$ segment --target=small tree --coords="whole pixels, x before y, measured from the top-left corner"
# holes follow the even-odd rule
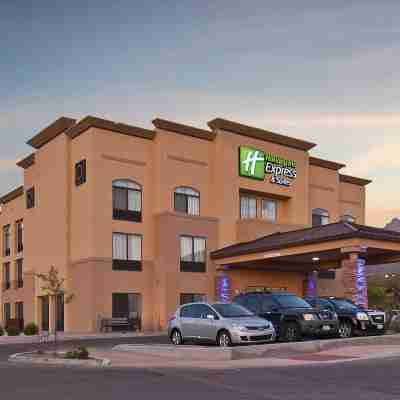
[[[53,301],[49,303],[53,305],[54,325],[54,339],[55,351],[57,351],[57,310],[56,301],[59,296],[63,296],[64,300],[64,304],[68,304],[73,300],[74,294],[67,292],[64,286],[66,279],[59,276],[59,273],[55,266],[51,266],[49,272],[36,274],[36,277],[42,281],[43,286],[41,286],[42,291],[48,296],[49,296],[49,300],[53,298]]]

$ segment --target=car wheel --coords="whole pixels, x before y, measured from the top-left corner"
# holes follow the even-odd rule
[[[183,339],[181,334],[179,330],[177,329],[176,329],[172,331],[171,338],[170,338],[172,343],[177,346],[183,344]]]
[[[225,331],[221,331],[218,335],[217,340],[217,345],[220,347],[231,347],[232,345],[232,341],[229,332]]]
[[[294,322],[288,322],[290,323],[285,323],[282,328],[282,333],[281,338],[283,341],[292,342],[297,341],[301,339],[301,335],[300,328],[298,324]]]
[[[341,321],[339,325],[339,329],[338,333],[340,338],[349,338],[353,336],[353,328],[352,324],[348,321]]]

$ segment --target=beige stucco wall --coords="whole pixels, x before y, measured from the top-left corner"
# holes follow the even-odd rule
[[[7,298],[10,302],[24,301],[25,319],[40,321],[38,297],[42,292],[32,273],[46,271],[54,264],[67,279],[67,288],[75,294],[75,300],[65,308],[65,330],[87,332],[98,329],[99,318],[112,315],[112,293],[138,293],[142,295],[144,329],[156,329],[165,327],[167,320],[179,303],[180,293],[205,293],[210,301],[215,299],[215,282],[217,274],[215,265],[208,259],[206,273],[183,273],[179,271],[179,234],[188,234],[207,237],[207,252],[241,241],[251,240],[272,233],[310,226],[312,208],[328,208],[333,223],[344,213],[351,212],[360,223],[364,223],[365,205],[365,189],[360,186],[339,182],[339,172],[310,165],[307,152],[223,131],[219,132],[214,142],[158,129],[154,141],[95,128],[91,128],[72,140],[63,133],[36,151],[36,163],[24,171],[24,189],[35,186],[36,207],[26,211],[24,195],[4,205],[0,220],[2,226],[23,218],[25,225],[24,272],[32,274],[25,288],[2,294],[2,302]],[[297,177],[290,188],[270,184],[268,176],[264,182],[238,177],[238,146],[251,146],[297,162]],[[116,179],[130,179],[142,185],[142,223],[112,220],[112,182]],[[234,291],[241,291],[250,286],[285,287],[297,294],[303,294],[305,274],[274,271],[241,271],[230,271]],[[112,271],[112,232],[134,233],[143,235],[143,270],[139,272]],[[257,220],[240,221],[239,195],[240,191],[249,191],[278,199],[278,219],[275,224]],[[178,186],[189,186],[201,192],[200,217],[183,216],[173,212],[173,191]],[[75,164],[84,158],[87,164],[87,182],[79,187],[75,187],[74,174]],[[328,292],[332,282],[321,282],[321,291]]]

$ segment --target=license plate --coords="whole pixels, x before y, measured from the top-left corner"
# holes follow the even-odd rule
[[[382,330],[384,327],[384,325],[382,324],[378,324],[377,327],[377,329]]]
[[[332,328],[328,325],[323,325],[322,328],[323,331],[328,331]]]

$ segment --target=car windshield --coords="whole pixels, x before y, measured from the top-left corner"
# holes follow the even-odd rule
[[[311,305],[304,300],[294,295],[276,295],[275,298],[280,305],[284,308],[305,308],[309,309],[312,308]]]
[[[359,307],[352,303],[346,300],[342,299],[330,299],[330,300],[337,308],[341,309],[345,309],[354,311],[359,310]]]
[[[222,317],[227,318],[238,318],[245,317],[254,316],[254,314],[243,307],[239,305],[235,304],[225,304],[219,303],[217,304],[213,304],[212,306]]]

